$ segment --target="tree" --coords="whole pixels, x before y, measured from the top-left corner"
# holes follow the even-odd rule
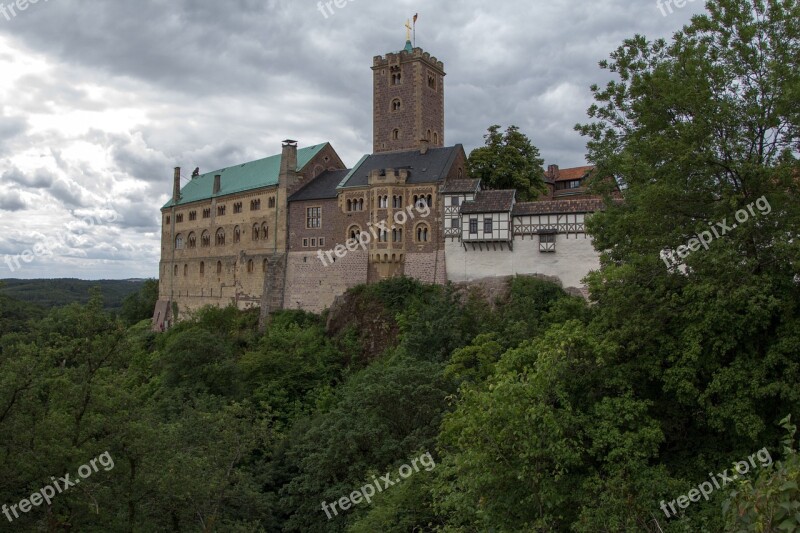
[[[697,17],[669,43],[637,36],[624,42],[602,66],[616,77],[603,88],[593,87],[596,102],[588,112],[594,122],[577,127],[588,139],[589,157],[603,175],[615,175],[626,185],[624,202],[592,217],[588,227],[601,254],[601,270],[588,276],[595,310],[591,329],[619,347],[605,358],[607,380],[628,384],[632,400],[650,403],[649,413],[656,418],[665,436],[657,458],[671,478],[681,479],[686,487],[696,486],[707,472],[718,472],[778,437],[771,423],[786,414],[800,411],[799,371],[796,352],[800,341],[800,287],[796,275],[800,261],[798,190],[800,135],[797,94],[800,81],[800,6],[797,1],[722,0],[708,3],[708,13]],[[693,504],[680,524],[688,530],[723,530],[715,502]]]
[[[541,193],[545,192],[543,160],[538,149],[530,141],[527,136],[520,132],[518,127],[512,125],[502,134],[500,125],[492,125],[484,136],[485,146],[471,151],[468,161],[469,174],[474,178],[481,179],[484,187],[488,189],[516,189],[519,201],[535,200]]]
[[[147,279],[139,291],[130,295],[123,300],[121,315],[124,320],[129,324],[133,324],[140,321],[152,318],[155,306],[158,299],[159,288],[159,284],[158,280],[152,279]]]

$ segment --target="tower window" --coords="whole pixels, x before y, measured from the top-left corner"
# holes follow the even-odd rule
[[[437,87],[436,78],[435,74],[429,72],[428,75],[428,87],[434,90],[436,90]]]
[[[402,105],[400,99],[394,99],[392,102],[391,107],[392,111],[397,111],[401,110]]]
[[[439,136],[437,132],[434,132],[433,137],[433,141],[434,145],[438,145],[439,143]]]
[[[393,140],[399,140],[400,138],[400,130],[398,129],[394,129],[392,133],[392,136]]]

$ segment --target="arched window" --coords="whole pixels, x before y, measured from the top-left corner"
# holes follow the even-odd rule
[[[181,233],[176,236],[175,243],[175,248],[179,250],[184,248],[184,239]]]
[[[204,231],[201,235],[201,246],[204,247],[209,247],[211,242],[210,238],[210,234],[208,231]]]
[[[395,140],[399,140],[400,138],[400,130],[398,129],[394,129],[392,133],[392,139]]]
[[[252,259],[250,259],[247,264],[247,272],[252,274],[254,271],[254,263]]]
[[[426,224],[419,224],[416,229],[416,241],[421,243],[428,242],[429,238],[429,230]]]
[[[402,106],[401,101],[399,98],[395,98],[397,99],[392,100],[391,109],[396,112],[400,110]]]
[[[364,202],[363,198],[358,200],[358,209],[359,211],[363,211],[364,209]]]
[[[259,226],[258,224],[254,224],[252,230],[252,240],[254,241],[258,241],[259,239],[260,233]]]
[[[432,199],[432,195],[428,195],[426,199],[427,205],[428,207],[432,207],[433,204]]]
[[[439,143],[439,136],[437,132],[434,132],[433,137],[433,141],[434,145],[438,145]]]
[[[431,141],[432,139],[432,130],[428,129],[427,132],[426,140]]]
[[[188,264],[185,264],[183,273],[184,277],[188,276]]]
[[[347,210],[348,212],[353,211],[353,204],[352,200],[348,199],[347,202]]]
[[[268,201],[269,208],[275,208],[276,206],[276,199],[273,195],[273,197],[270,197]]]
[[[174,268],[174,276],[178,276],[178,265],[175,265]]]
[[[264,258],[262,266],[262,270],[265,274],[268,270],[268,260]]]
[[[263,223],[261,229],[261,236],[263,240],[268,240],[269,236],[269,231],[267,223]]]
[[[216,237],[216,245],[219,246],[224,246],[225,244],[225,233],[224,229],[221,228],[217,230]]]
[[[361,234],[361,228],[356,225],[352,225],[348,230],[347,235],[348,233],[348,238],[351,239],[358,240]]]
[[[241,230],[239,226],[238,225],[234,227],[233,237],[234,243],[239,243],[241,240]]]
[[[222,265],[221,261],[218,261],[217,264],[216,271],[217,269],[217,274],[221,274],[222,272]]]
[[[200,264],[200,275],[201,277],[204,276],[205,270],[205,264],[206,263],[202,262]]]
[[[193,232],[191,233],[190,233],[187,239],[187,248],[192,249],[196,248],[196,236],[194,232]]]

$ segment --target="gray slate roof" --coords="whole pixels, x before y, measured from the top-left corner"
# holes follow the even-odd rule
[[[365,156],[350,173],[349,177],[340,184],[340,188],[363,187],[368,185],[368,178],[370,173],[375,170],[392,169],[407,169],[409,173],[408,184],[419,184],[436,183],[442,181],[449,172],[459,153],[464,148],[459,144],[451,147],[437,148],[430,148],[424,156],[419,150],[381,153]]]
[[[299,201],[329,199],[333,199],[337,198],[337,187],[340,183],[350,171],[348,170],[337,170],[335,171],[327,171],[318,176],[290,197],[288,201]]]

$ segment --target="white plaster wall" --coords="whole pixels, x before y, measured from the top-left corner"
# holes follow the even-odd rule
[[[591,271],[599,269],[599,254],[593,249],[591,239],[585,235],[569,235],[557,234],[556,253],[544,253],[539,251],[539,236],[515,237],[513,252],[508,250],[487,251],[485,244],[483,252],[477,248],[473,251],[470,243],[465,250],[461,242],[448,240],[446,244],[446,260],[448,279],[454,282],[471,281],[483,278],[525,274],[540,274],[559,278],[565,287],[585,288],[581,280]]]

